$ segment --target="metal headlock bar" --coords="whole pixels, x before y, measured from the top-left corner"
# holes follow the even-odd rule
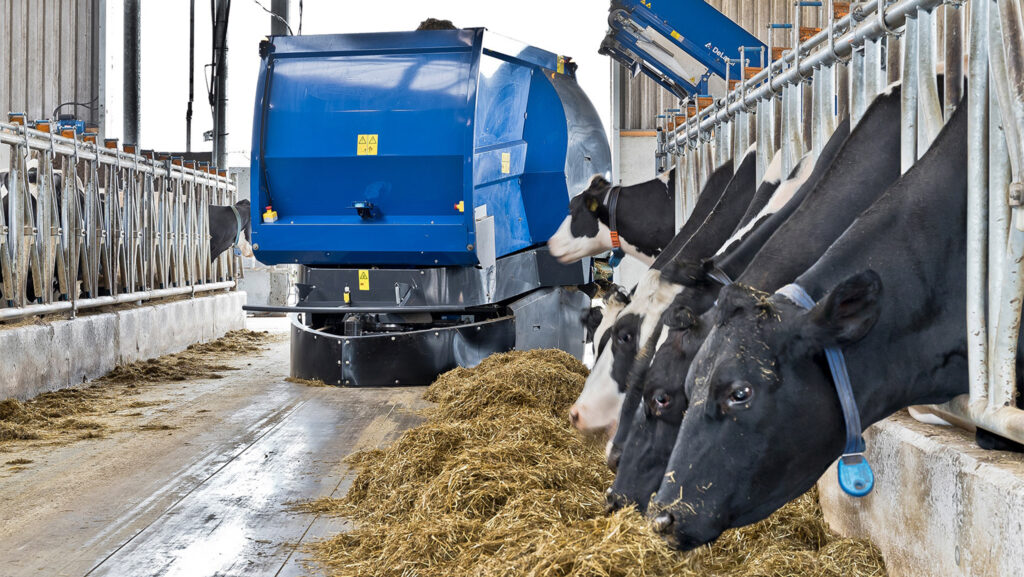
[[[831,39],[828,29],[821,31],[741,84],[733,94],[739,92],[740,97],[728,96],[732,103],[719,109],[711,108],[669,134],[669,148],[682,146],[686,141],[686,135],[693,137],[692,122],[699,122],[695,132],[706,133],[738,114],[754,109],[759,101],[774,97],[786,87],[801,85],[818,68],[828,67],[849,57],[866,42],[878,40],[887,34],[887,29],[902,27],[909,15],[922,11],[929,12],[947,0],[907,0],[891,6],[885,12],[886,27],[882,25],[879,18],[867,20],[867,15],[876,10],[880,1],[884,4],[889,0],[872,0],[850,14],[834,22],[834,31],[845,30],[844,35]],[[797,60],[796,52],[808,52],[815,51]],[[862,20],[859,25],[850,26],[858,19]],[[795,60],[799,66],[792,65]]]
[[[841,119],[848,117],[856,125],[874,97],[894,81],[901,81],[901,168],[905,172],[924,154],[963,95],[964,51],[968,49],[966,89],[970,91],[968,149],[968,219],[967,312],[970,393],[942,406],[928,409],[968,429],[976,426],[1024,443],[1024,411],[1018,409],[1016,360],[1024,294],[1024,134],[1024,11],[1019,0],[874,0],[851,3],[848,13],[840,15],[832,0],[825,2],[793,2],[793,23],[768,24],[769,62],[752,69],[750,54],[737,47],[743,76],[726,96],[703,106],[697,98],[683,102],[683,115],[666,124],[659,145],[660,163],[678,168],[676,220],[680,226],[696,203],[696,197],[712,169],[731,158],[738,160],[754,142],[757,146],[757,178],[761,178],[778,151],[784,178],[804,155],[817,156]],[[817,34],[801,28],[801,10],[824,10]],[[777,49],[772,35],[792,36],[791,48]],[[945,82],[935,82],[940,56],[944,62]]]
[[[10,165],[0,195],[0,320],[67,312],[73,318],[77,310],[179,295],[232,289],[241,266],[230,250],[211,261],[208,206],[233,204],[236,188],[228,176],[211,171],[208,164],[137,151],[132,144],[119,151],[116,140],[108,139],[102,146],[67,131],[64,137],[48,130],[45,124],[38,130],[16,123],[0,123],[0,144],[10,147]]]

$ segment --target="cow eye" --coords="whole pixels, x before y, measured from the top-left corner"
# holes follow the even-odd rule
[[[628,330],[624,330],[619,332],[617,336],[619,341],[623,344],[628,344],[632,341],[633,337],[632,331]]]
[[[735,383],[732,387],[729,393],[728,400],[730,406],[739,408],[744,406],[750,402],[754,393],[752,387],[746,383]]]
[[[659,391],[654,397],[654,402],[657,408],[662,409],[666,408],[670,404],[672,399],[670,395],[663,391]]]

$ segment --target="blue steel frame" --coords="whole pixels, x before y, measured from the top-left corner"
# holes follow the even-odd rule
[[[611,57],[633,73],[639,72],[644,74],[670,92],[681,98],[686,98],[689,94],[684,87],[677,86],[667,81],[656,72],[645,61],[637,59],[616,37],[614,33],[607,36],[602,46],[600,53]]]

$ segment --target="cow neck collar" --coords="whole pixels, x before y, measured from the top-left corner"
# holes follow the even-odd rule
[[[726,272],[717,267],[713,267],[712,269],[707,272],[707,275],[714,280],[718,282],[724,286],[729,286],[734,282],[729,276]]]
[[[844,355],[837,346],[825,347],[825,353],[843,412],[846,432],[846,441],[843,453],[838,461],[837,470],[840,487],[848,494],[855,497],[863,497],[872,491],[874,483],[873,472],[864,454],[865,449],[860,418],[860,413],[854,396]],[[780,288],[776,293],[786,298],[801,308],[809,310],[815,306],[815,302],[801,286],[794,283]]]
[[[609,216],[609,225],[611,242],[613,249],[619,249],[621,245],[617,227],[617,205],[621,188],[618,186],[612,186],[609,192],[608,206]]]
[[[242,218],[240,214],[235,205],[229,205],[229,207],[233,213],[236,220],[236,224],[237,226],[233,244],[232,246],[235,248],[235,254],[240,254],[238,247],[242,233],[243,227],[242,222]]]

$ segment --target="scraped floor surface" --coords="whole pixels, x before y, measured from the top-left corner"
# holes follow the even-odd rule
[[[83,440],[62,446],[8,447],[0,456],[0,463],[27,460],[27,465],[0,467],[0,577],[55,576],[291,576],[308,574],[300,544],[344,530],[344,521],[292,511],[290,504],[329,495],[341,496],[353,477],[341,459],[355,450],[386,443],[420,421],[414,411],[425,406],[421,388],[349,389],[309,386],[286,382],[289,358],[285,321],[275,319],[250,322],[249,329],[281,331],[268,350],[228,362],[242,370],[226,373],[223,379],[151,385],[141,394],[165,402],[149,410],[140,422],[146,430],[114,432],[103,438]]]

